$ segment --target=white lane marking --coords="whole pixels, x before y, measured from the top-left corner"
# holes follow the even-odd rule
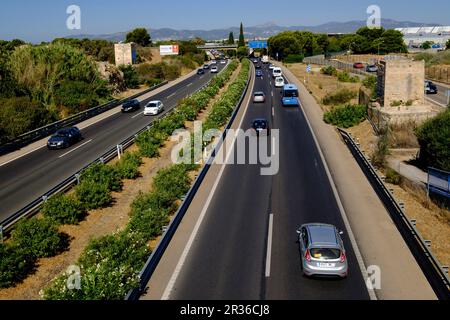
[[[61,158],[69,154],[85,145],[91,142],[93,140],[91,139],[87,141],[73,149],[67,152],[60,156],[58,157]]]
[[[168,99],[174,96],[177,92],[177,91],[171,94],[172,95],[167,96],[167,100]]]
[[[131,117],[133,119],[141,115],[141,113],[142,115],[144,111],[141,112]]]
[[[272,81],[270,81],[270,85],[272,85]]]
[[[188,87],[193,85],[192,81],[191,83],[187,84],[187,88]]]
[[[274,93],[275,92],[271,91],[271,96],[274,97]]]
[[[208,209],[219,183],[221,180],[224,170],[229,159],[234,150],[234,146],[236,142],[237,138],[238,132],[235,132],[231,146],[230,150],[228,150],[226,157],[226,161],[222,164],[221,168],[212,188],[209,193],[208,197],[203,207],[195,226],[181,255],[161,298],[161,300],[168,300],[175,284],[191,248],[194,241]],[[250,99],[246,106],[239,124],[238,128],[242,128],[242,124],[251,101]],[[228,145],[225,140],[222,146],[222,149],[225,145],[229,146]],[[253,87],[248,91],[253,92]]]
[[[275,115],[275,110],[273,105],[272,107],[272,117],[276,116]]]
[[[42,145],[30,151],[16,157],[5,162],[1,164],[0,163],[0,167],[5,165],[18,159],[25,156],[38,150],[46,146],[46,144]]]
[[[276,141],[275,137],[272,137],[272,147],[271,145],[272,149],[272,156],[275,156],[275,152],[276,148],[275,149],[276,145]]]
[[[270,277],[271,265],[271,257],[272,245],[273,225],[273,214],[270,214],[269,218],[268,233],[267,245],[266,260],[266,265],[265,274],[266,278]]]
[[[300,108],[305,118],[315,143],[328,178],[334,195],[347,232],[361,272],[365,283],[369,278],[367,270],[356,240],[350,225],[346,212],[339,195],[338,191],[321,148],[315,133],[312,128],[312,126],[306,114],[306,111],[302,108]],[[374,289],[370,289],[366,286],[369,296],[371,300],[378,300]]]

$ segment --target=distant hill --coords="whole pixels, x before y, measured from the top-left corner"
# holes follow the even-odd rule
[[[352,33],[361,27],[366,25],[366,21],[350,21],[348,22],[331,22],[315,26],[293,26],[287,27],[279,26],[273,23],[267,23],[262,25],[244,28],[246,39],[259,38],[266,38],[286,30],[306,30],[318,33]],[[153,41],[174,40],[188,40],[197,37],[207,40],[215,40],[228,39],[228,35],[232,31],[237,39],[239,32],[239,27],[231,27],[233,28],[208,30],[177,30],[169,28],[155,29],[148,29],[152,37]],[[420,23],[408,21],[399,21],[388,19],[382,19],[382,26],[387,29],[411,27],[434,26],[440,26],[437,24]],[[102,39],[117,42],[125,40],[127,32],[118,32],[118,33],[99,35],[86,35],[86,34],[71,36],[67,38],[75,38]]]

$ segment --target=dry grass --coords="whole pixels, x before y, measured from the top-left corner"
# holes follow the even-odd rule
[[[417,127],[417,123],[411,119],[410,121],[402,123],[396,124],[391,124],[389,127],[388,143],[390,148],[418,148],[420,147],[416,136],[414,131]]]

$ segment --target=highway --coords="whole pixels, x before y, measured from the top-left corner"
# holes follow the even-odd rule
[[[255,80],[254,91],[263,91],[266,95],[266,102],[257,104],[250,102],[242,123],[242,129],[247,130],[253,118],[264,117],[270,120],[272,129],[280,129],[279,159],[280,165],[278,174],[271,176],[260,176],[260,165],[226,165],[219,183],[210,202],[203,221],[187,256],[169,291],[169,299],[245,300],[276,299],[302,300],[307,299],[370,299],[326,172],[312,135],[302,111],[298,108],[281,108],[280,88],[274,88],[267,66],[263,66],[263,77]],[[312,222],[332,223],[345,232],[343,237],[349,263],[349,276],[345,279],[313,279],[302,276],[296,230],[300,225]]]
[[[0,221],[4,220],[18,210],[39,197],[65,179],[69,177],[99,157],[110,149],[152,122],[156,117],[142,115],[143,107],[149,100],[161,100],[165,106],[164,114],[177,105],[177,101],[193,93],[206,84],[214,75],[207,70],[204,75],[194,75],[141,102],[141,110],[131,113],[117,113],[82,130],[83,140],[67,149],[50,151],[44,146],[11,162],[0,165]],[[220,72],[226,64],[217,64]]]
[[[450,87],[442,85],[431,80],[437,87],[438,89],[438,93],[436,94],[427,94],[426,96],[427,98],[436,102],[441,105],[445,105],[448,106],[448,102],[447,91],[450,91]]]

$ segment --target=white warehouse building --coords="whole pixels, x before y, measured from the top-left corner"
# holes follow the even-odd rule
[[[450,38],[450,26],[438,26],[434,27],[424,27],[402,28],[395,29],[399,31],[404,35],[405,44],[411,47],[418,47],[422,44],[427,41],[433,42],[443,48],[445,48],[446,43]]]

